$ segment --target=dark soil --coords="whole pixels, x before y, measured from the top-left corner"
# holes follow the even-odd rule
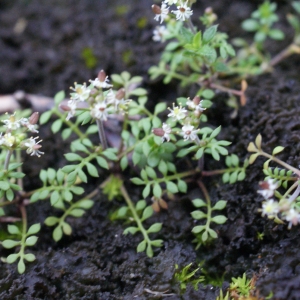
[[[192,262],[196,263],[203,262],[203,268],[210,278],[224,278],[226,288],[232,277],[242,276],[245,271],[249,278],[255,274],[259,277],[256,284],[260,297],[267,297],[272,290],[275,299],[300,299],[300,281],[299,226],[287,231],[287,225],[278,225],[262,217],[257,211],[261,206],[261,197],[257,194],[258,182],[263,179],[261,159],[247,170],[247,180],[233,185],[222,184],[221,178],[215,177],[205,181],[213,202],[222,199],[227,200],[226,214],[228,219],[225,225],[215,227],[220,236],[210,245],[196,250],[191,232],[193,222],[190,213],[193,209],[188,196],[184,195],[169,204],[169,209],[153,216],[152,221],[163,222],[163,229],[157,236],[165,241],[163,248],[155,250],[155,258],[149,258],[143,253],[135,253],[140,236],[123,235],[124,226],[122,222],[111,222],[107,216],[121,204],[117,201],[110,202],[102,195],[96,198],[94,207],[80,219],[69,220],[73,229],[73,234],[57,244],[51,238],[51,230],[43,225],[37,246],[32,248],[37,258],[36,262],[27,265],[26,274],[18,275],[15,265],[1,264],[0,281],[0,299],[156,299],[144,290],[163,291],[173,295],[161,299],[216,299],[220,289],[209,285],[200,285],[197,292],[190,285],[184,294],[180,296],[179,285],[173,279],[176,264],[182,267]],[[150,82],[147,76],[147,69],[158,62],[162,46],[152,42],[152,31],[155,24],[151,10],[152,0],[123,1],[119,0],[44,1],[40,0],[7,1],[1,0],[0,8],[0,94],[13,93],[18,89],[51,97],[59,90],[67,90],[74,81],[83,82],[95,77],[99,69],[104,69],[110,74],[127,70],[133,74],[143,76],[153,104],[164,99],[172,101],[176,98],[177,82],[165,87],[161,82]],[[226,106],[226,95],[220,92],[214,100],[214,105],[208,113],[210,122],[213,126],[222,125],[222,138],[232,141],[230,152],[235,153],[242,159],[248,155],[246,149],[249,142],[254,140],[258,133],[262,133],[264,150],[270,152],[277,145],[286,146],[285,150],[279,157],[297,168],[300,163],[300,58],[294,55],[275,68],[273,73],[248,80],[247,105],[239,110],[237,118],[230,119],[231,109]],[[240,22],[249,16],[260,1],[203,1],[194,8],[200,12],[210,4],[219,16],[220,29],[233,37],[244,34],[240,28]],[[27,183],[28,189],[39,185],[37,175],[41,167],[61,167],[64,163],[61,155],[69,149],[55,136],[51,135],[49,128],[41,128],[40,135],[46,144],[43,149],[53,151],[42,159],[34,158],[27,159],[26,171],[31,175]],[[52,209],[48,203],[40,202],[28,207],[29,223],[42,223]],[[281,19],[280,27],[288,36],[287,41],[269,45],[272,53],[284,48],[291,35],[284,18],[285,12],[289,9],[288,1],[278,1]],[[88,69],[81,52],[87,47],[92,50],[97,63]],[[214,161],[206,160],[206,169],[212,169],[217,166]],[[18,32],[15,25],[26,21],[27,26]],[[264,233],[263,240],[257,240],[257,233]],[[3,249],[0,256],[7,254]],[[193,96],[187,91],[185,96]],[[193,190],[190,195],[198,192]]]

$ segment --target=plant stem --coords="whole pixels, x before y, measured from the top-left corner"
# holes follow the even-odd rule
[[[191,30],[193,34],[196,34],[196,32],[192,22],[190,18],[188,18],[187,21],[188,26]]]
[[[6,156],[4,165],[4,169],[5,171],[8,170],[10,159],[13,152],[12,150],[8,150]]]
[[[293,54],[300,54],[300,47],[293,43],[290,45],[275,56],[270,62],[270,66],[274,66],[284,59]]]
[[[295,182],[292,186],[293,188],[296,184],[297,185],[297,189],[294,192],[290,197],[288,200],[289,204],[290,203],[294,202],[299,195],[300,193],[300,185],[298,180],[297,182]]]
[[[100,142],[102,146],[103,150],[107,149],[108,147],[104,129],[103,122],[102,120],[96,119],[96,122],[98,127],[98,131]]]
[[[121,192],[129,208],[130,209],[134,219],[146,242],[149,246],[151,243],[151,242],[148,236],[148,234],[144,227],[143,226],[142,222],[137,213],[133,203],[130,198],[124,185],[122,185],[120,189]]]
[[[262,151],[259,151],[260,154],[279,164],[285,168],[292,171],[300,178],[300,170],[297,169],[282,161],[274,156],[271,155],[261,150]]]

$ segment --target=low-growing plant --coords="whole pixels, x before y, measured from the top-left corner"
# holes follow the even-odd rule
[[[227,219],[224,211],[227,201],[211,198],[202,178],[220,174],[224,184],[232,184],[245,179],[247,166],[260,155],[268,158],[265,168],[268,178],[261,186],[270,193],[262,193],[267,199],[262,208],[263,214],[278,221],[282,219],[290,222],[289,226],[298,223],[298,196],[300,190],[297,177],[300,171],[277,159],[275,155],[282,151],[282,147],[275,148],[271,156],[261,150],[261,137],[256,138],[256,144],[250,143],[248,150],[255,153],[242,162],[236,154],[230,154],[227,148],[232,142],[219,138],[221,126],[211,126],[205,112],[211,108],[216,89],[240,97],[242,106],[246,104],[246,81],[242,80],[244,74],[252,74],[253,67],[257,68],[257,62],[251,62],[241,68],[234,59],[240,57],[228,40],[227,34],[218,31],[218,26],[214,24],[217,17],[211,9],[207,9],[200,19],[203,30],[199,30],[191,21],[193,1],[164,0],[161,6],[152,5],[156,21],[165,22],[167,26],[156,27],[153,40],[168,41],[160,62],[149,70],[152,80],[163,75],[165,84],[176,78],[183,86],[197,84],[199,88],[196,94],[176,98],[170,108],[165,102],[155,103],[153,110],[149,109],[147,91],[141,86],[143,77],[133,76],[125,71],[120,74],[112,74],[110,84],[105,71],[101,70],[96,78],[88,83],[75,83],[69,99],[65,99],[65,92],[60,92],[55,96],[53,108],[40,116],[40,124],[44,125],[54,118],[51,129],[54,134],[60,133],[63,140],[71,139],[69,152],[64,154],[67,164],[59,169],[50,168],[40,171],[41,186],[33,191],[25,191],[22,179],[25,175],[22,171],[22,149],[32,156],[42,156],[40,137],[28,135],[37,133],[38,113],[34,113],[29,117],[18,113],[4,116],[0,145],[2,151],[0,157],[0,215],[3,220],[16,223],[8,226],[8,233],[1,243],[4,248],[17,248],[16,252],[1,260],[12,263],[18,260],[18,273],[26,271],[24,261],[32,262],[36,257],[31,253],[26,253],[27,247],[35,245],[38,239],[36,235],[40,230],[41,224],[28,224],[26,206],[37,201],[49,200],[56,212],[46,218],[44,224],[53,228],[52,236],[56,242],[73,232],[69,221],[70,217],[81,217],[92,205],[100,187],[109,200],[118,198],[120,205],[110,216],[111,220],[122,219],[127,224],[123,234],[138,234],[140,241],[136,246],[137,252],[146,252],[147,256],[152,257],[156,248],[163,246],[164,242],[161,230],[164,224],[150,220],[154,213],[168,208],[168,203],[178,194],[187,194],[190,187],[198,187],[203,198],[190,199],[196,210],[190,213],[195,225],[191,230],[195,235],[196,248],[211,242],[218,236],[216,227],[225,223]],[[257,50],[264,51],[262,36],[279,37],[281,33],[273,28],[275,10],[276,6],[266,2],[252,16],[245,24],[267,22],[265,28],[257,27],[254,44]],[[225,84],[224,77],[233,74],[241,75],[241,90],[235,90]],[[177,274],[183,290],[187,280],[194,276],[195,272],[189,273],[190,264]],[[289,19],[296,32],[293,49],[298,49],[299,21],[297,17],[290,15]],[[219,170],[204,170],[204,161],[209,159],[221,161]],[[91,177],[98,178],[96,189],[88,193],[85,188]],[[15,204],[20,210],[21,219],[13,216],[7,208]],[[282,195],[277,190],[275,194],[279,201],[268,199],[280,185],[288,190]],[[285,170],[271,169],[267,166],[270,161],[278,162]],[[105,128],[110,121],[117,134],[113,137]],[[138,186],[134,195],[129,192],[133,185]],[[294,7],[299,14],[299,2],[293,2]],[[95,142],[94,135],[99,136],[99,142]],[[227,166],[222,168],[222,159]],[[201,282],[197,278],[195,284]]]
[[[288,230],[294,225],[299,224],[300,220],[300,183],[299,179],[300,175],[300,170],[290,165],[279,159],[276,155],[283,151],[285,147],[277,146],[273,150],[271,155],[262,150],[262,138],[260,134],[256,137],[255,143],[251,142],[248,147],[248,151],[252,153],[249,159],[250,164],[254,163],[258,156],[266,157],[267,159],[263,166],[263,173],[266,175],[265,180],[259,183],[260,187],[258,193],[262,195],[264,199],[261,210],[262,216],[266,216],[270,219],[274,219],[276,223],[284,224],[284,221],[288,222]],[[281,167],[270,167],[270,162],[274,162]]]

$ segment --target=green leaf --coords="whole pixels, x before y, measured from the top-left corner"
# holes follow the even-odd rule
[[[216,34],[218,25],[213,25],[215,26],[212,26],[205,30],[203,34],[203,41],[206,43],[210,41],[215,35]]]
[[[139,229],[138,227],[129,227],[125,229],[123,233],[125,235],[127,235],[129,233],[133,235],[140,230]]]
[[[57,226],[54,230],[53,232],[53,236],[52,234],[54,240],[57,242],[60,240],[61,240],[62,236],[63,236],[63,232],[61,226]]]
[[[9,249],[17,246],[21,244],[21,242],[20,241],[16,241],[8,239],[9,240],[4,240],[2,243],[2,245],[4,248]]]
[[[135,177],[131,179],[130,180],[136,185],[143,185],[146,183],[140,179],[141,178]]]
[[[35,245],[38,239],[38,237],[36,236],[31,236],[26,239],[25,243],[27,246],[31,246]]]
[[[76,203],[76,207],[78,207],[82,208],[86,210],[91,208],[94,204],[94,201],[93,200],[85,199],[83,200],[82,200]]]
[[[170,181],[167,181],[166,186],[166,187],[169,192],[174,194],[178,192],[178,188],[176,184]]]
[[[74,165],[69,165],[65,166],[61,169],[64,173],[68,174],[76,169],[76,166]]]
[[[197,211],[193,211],[191,214],[194,220],[195,219],[197,220],[202,219],[208,217],[206,216],[208,215],[203,212],[198,210]]]
[[[182,193],[186,193],[187,191],[187,184],[182,180],[178,179],[177,184],[178,190]]]
[[[58,132],[58,130],[59,132],[61,128],[63,123],[61,119],[57,119],[56,122],[55,120],[51,126],[51,129],[54,134]]]
[[[193,205],[197,208],[203,207],[207,206],[206,202],[201,199],[196,199],[192,200]]]
[[[137,211],[143,210],[146,206],[147,204],[145,200],[139,200],[136,204],[135,208],[136,208]]]
[[[147,247],[146,253],[148,257],[151,257],[149,258],[153,257],[153,252],[151,244],[148,244]]]
[[[164,240],[159,239],[157,240],[155,240],[151,241],[151,245],[155,247],[162,247],[163,241]]]
[[[36,258],[34,254],[30,253],[24,255],[24,259],[29,262],[33,262]]]
[[[201,231],[205,230],[206,226],[204,225],[197,225],[199,226],[195,226],[192,230],[192,232],[196,234],[201,232]]]
[[[285,36],[283,32],[281,30],[277,29],[271,29],[268,33],[269,37],[275,40],[283,40]]]
[[[64,234],[69,235],[71,235],[72,232],[72,228],[71,227],[68,223],[64,222],[63,221],[62,227]]]
[[[213,207],[212,209],[215,210],[221,210],[225,208],[227,203],[227,201],[223,200],[219,200]]]
[[[157,177],[156,173],[153,168],[152,168],[148,166],[147,165],[145,170],[148,176],[149,177],[153,179],[156,179]]]
[[[54,97],[54,101],[56,105],[60,104],[65,98],[65,92],[63,91],[59,91]]]
[[[80,169],[78,169],[78,177],[83,181],[81,182],[87,183],[87,177],[85,173]]]
[[[132,156],[132,160],[135,166],[136,165],[137,165],[141,159],[141,155],[135,151],[134,151]]]
[[[86,168],[87,166],[87,170],[90,176],[95,177],[99,177],[99,175],[96,167],[92,164],[88,162],[87,161]]]
[[[164,175],[166,175],[168,171],[168,167],[167,163],[163,160],[162,159],[159,163],[158,168],[160,172]]]
[[[157,183],[154,183],[153,189],[153,193],[155,197],[160,198],[162,194],[162,190],[159,183],[155,182]]]
[[[31,203],[33,203],[39,200],[40,192],[38,191],[36,192],[35,192],[31,195],[30,202]]]
[[[166,111],[166,103],[164,102],[160,103],[158,103],[155,107],[154,111],[154,115],[160,114],[159,113],[164,111],[165,109]]]
[[[284,149],[284,147],[280,146],[276,146],[278,147],[275,147],[272,153],[273,156],[283,151]]]
[[[60,196],[59,192],[55,190],[51,195],[50,197],[50,201],[52,206],[56,204],[55,203],[59,201],[61,197]]]
[[[162,223],[154,223],[154,225],[153,223],[147,231],[147,233],[155,233],[160,231],[162,227]]]
[[[208,234],[206,230],[202,235],[201,240],[202,238],[203,243],[204,242],[207,240],[208,236]]]
[[[127,167],[128,165],[128,160],[126,156],[123,156],[120,162],[120,165],[123,172]]]
[[[10,264],[14,263],[17,259],[19,257],[19,253],[17,254],[11,254],[6,258],[6,262]]]
[[[213,222],[219,224],[223,224],[225,223],[227,219],[226,217],[222,215],[219,215],[212,218],[212,220]]]
[[[41,125],[47,123],[49,120],[52,114],[52,110],[48,111],[47,111],[43,113],[40,117],[39,122]]]
[[[72,129],[70,128],[66,128],[62,131],[61,135],[63,139],[64,140],[68,139],[72,133]]]
[[[147,184],[144,189],[142,193],[144,199],[145,198],[150,194],[150,184]]]
[[[81,161],[82,159],[83,158],[79,155],[75,153],[66,153],[68,154],[64,154],[64,155],[68,161]]]
[[[99,156],[96,158],[96,159],[99,166],[105,169],[109,169],[108,163],[107,162],[103,157]]]
[[[252,19],[248,19],[242,22],[242,28],[247,31],[252,31],[250,32],[258,30],[260,26],[258,22],[256,20]]]
[[[147,160],[148,165],[152,167],[156,167],[159,163],[160,159],[160,155],[156,152],[151,152],[148,157]]]
[[[9,233],[13,235],[20,235],[21,233],[19,229],[16,225],[8,225],[7,228]]]
[[[77,195],[80,195],[84,193],[84,189],[82,187],[76,186],[71,186],[70,189],[71,192]]]
[[[230,178],[230,174],[229,173],[225,173],[222,175],[222,179],[223,183],[228,183]]]
[[[142,221],[143,221],[147,219],[153,215],[153,208],[150,206],[148,206],[148,208],[147,206],[143,212],[142,219],[141,217]]]
[[[246,175],[247,174],[243,171],[241,171],[238,175],[237,180],[239,181],[243,181],[245,179]]]
[[[146,247],[146,241],[145,240],[141,242],[140,242],[137,247],[137,252],[141,252],[145,251]]]
[[[31,225],[27,232],[27,235],[30,235],[38,233],[40,231],[41,227],[40,223],[36,223],[36,224]]]
[[[128,207],[126,206],[121,207],[118,211],[117,216],[121,218],[125,216],[126,215],[128,211]]]
[[[77,217],[81,217],[85,212],[85,210],[77,208],[76,208],[72,210],[71,211],[69,214],[70,216]]]
[[[26,268],[25,265],[25,264],[22,258],[21,258],[18,264],[18,270],[19,274],[23,274],[24,273]]]
[[[59,221],[59,218],[52,216],[48,217],[47,217],[44,222],[47,226],[52,226],[56,225]]]
[[[211,237],[213,238],[217,238],[218,236],[216,232],[217,231],[212,230],[214,229],[208,228],[208,232]]]

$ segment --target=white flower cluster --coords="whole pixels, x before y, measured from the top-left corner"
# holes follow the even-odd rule
[[[87,86],[86,83],[82,84],[75,83],[74,87],[70,87],[73,92],[70,93],[70,99],[67,105],[62,105],[60,106],[63,110],[69,112],[66,119],[68,120],[75,115],[76,111],[78,108],[80,102],[86,102],[90,110],[91,116],[95,119],[106,121],[109,114],[116,113],[125,109],[128,104],[131,100],[124,100],[125,94],[124,89],[120,89],[116,94],[111,88],[112,86],[109,82],[108,77],[102,69],[95,80],[90,80],[91,85]],[[103,89],[110,89],[104,92]]]
[[[273,199],[275,191],[279,186],[277,182],[273,179],[268,179],[268,180],[261,182],[260,185],[261,190],[257,191],[260,194],[265,198],[265,201],[263,202],[261,212],[262,212],[262,216],[266,216],[271,219],[273,218],[277,218],[279,213],[281,213],[281,219],[285,220],[285,221],[289,222],[288,226],[289,230],[292,226],[292,225],[296,225],[300,223],[300,214],[298,210],[293,207],[293,201],[289,201],[296,197],[291,196],[291,199],[283,199],[279,202]]]
[[[35,112],[28,118],[22,118],[16,121],[15,114],[10,115],[8,119],[2,121],[6,130],[5,134],[0,133],[0,146],[4,147],[4,148],[12,150],[19,149],[26,149],[26,152],[32,156],[35,155],[39,157],[44,153],[39,150],[42,146],[39,144],[41,140],[37,142],[38,137],[32,138],[27,139],[25,134],[22,132],[17,132],[18,130],[23,128],[27,131],[33,132],[34,133],[38,133],[37,127],[37,123],[39,118],[39,113]]]
[[[192,115],[199,119],[200,115],[206,108],[203,107],[203,100],[200,101],[200,99],[197,95],[193,100],[188,99],[186,103],[187,109],[181,105],[177,106],[173,103],[173,108],[168,108],[170,112],[168,115],[169,118],[171,118],[176,122],[180,122],[182,126],[179,135],[183,136],[184,140],[189,140],[197,142],[199,141],[198,135],[197,135],[200,129],[195,129],[195,126],[191,124],[191,117]],[[172,129],[169,124],[163,123],[162,128],[157,128],[153,129],[153,133],[158,136],[161,136],[163,142],[171,140],[170,134],[172,134]]]
[[[178,9],[170,11],[175,15],[177,21],[184,21],[188,19],[192,16],[193,12],[189,6],[188,5],[188,1],[184,2],[181,0],[164,0],[161,5],[162,6],[155,5],[157,4],[152,5],[152,9],[155,14],[155,15],[154,19],[159,22],[160,20],[160,25],[166,18],[167,20],[170,9],[171,4],[172,5],[176,5]],[[165,36],[169,33],[165,26],[157,26],[153,33],[153,40],[155,41],[159,41],[163,42],[165,40]]]

